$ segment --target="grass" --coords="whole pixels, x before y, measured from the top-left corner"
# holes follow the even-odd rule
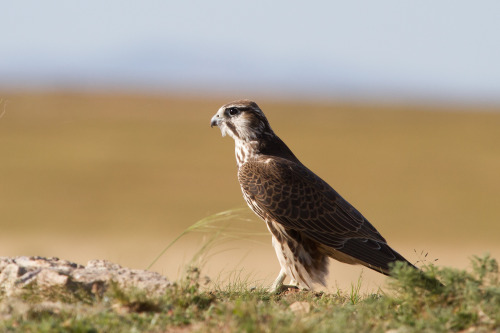
[[[238,222],[244,221],[246,225],[252,221],[244,217],[244,212],[248,212],[248,208],[237,208],[228,210],[203,218],[187,228],[183,231],[168,244],[147,267],[146,269],[150,269],[165,253],[168,250],[183,237],[192,232],[211,233],[210,238],[203,243],[203,245],[193,257],[192,261],[196,261],[205,254],[208,247],[212,246],[214,242],[224,241],[228,239],[241,239],[244,237],[252,236],[252,234],[240,226],[238,226]],[[260,233],[254,233],[253,235],[262,235]]]
[[[113,285],[103,296],[80,292],[75,294],[59,288],[41,291],[34,287],[27,288],[15,299],[0,297],[0,332],[162,332],[169,331],[238,332],[386,332],[394,329],[400,332],[442,332],[471,330],[475,332],[500,330],[500,279],[497,261],[488,256],[474,257],[471,261],[471,269],[467,271],[448,268],[427,267],[425,271],[441,280],[446,286],[442,289],[423,289],[416,283],[419,274],[403,265],[393,267],[394,278],[391,282],[388,290],[370,294],[360,294],[355,286],[350,292],[339,291],[333,294],[318,292],[287,292],[280,294],[271,294],[262,287],[255,288],[229,283],[226,287],[202,286],[200,269],[190,268],[184,278],[178,282],[161,297],[153,297],[136,290],[123,290]],[[293,304],[303,305],[298,310]]]

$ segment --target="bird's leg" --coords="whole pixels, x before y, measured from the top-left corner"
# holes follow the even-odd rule
[[[269,289],[270,292],[274,293],[278,293],[281,291],[283,284],[283,282],[286,277],[286,271],[282,268],[278,276]]]

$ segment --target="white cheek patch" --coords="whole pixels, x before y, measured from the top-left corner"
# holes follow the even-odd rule
[[[219,126],[222,135],[224,138],[227,134],[228,135],[235,140],[239,139],[233,135],[235,134],[228,128],[227,124],[223,123]]]
[[[256,135],[255,131],[251,128],[252,123],[251,120],[246,117],[239,116],[234,122],[234,123],[238,129],[239,134],[242,140],[254,140],[256,136]]]
[[[227,129],[227,125],[224,123],[222,123],[218,126],[221,132],[222,137],[225,137],[226,136],[228,131]]]

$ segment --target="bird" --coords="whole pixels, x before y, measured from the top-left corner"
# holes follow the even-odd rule
[[[390,275],[391,266],[398,261],[405,263],[411,267],[418,269],[400,254],[388,245],[387,241],[366,218],[327,183],[303,164],[280,138],[275,134],[262,110],[254,101],[244,99],[231,102],[221,106],[211,120],[211,127],[218,126],[223,137],[227,135],[234,139],[238,178],[244,198],[251,210],[265,222],[272,237],[272,242],[281,268],[278,276],[269,289],[276,292],[284,287],[283,281],[289,276],[291,286],[306,290],[313,290],[316,284],[325,286],[328,273],[329,257],[348,264],[360,264],[385,275]]]

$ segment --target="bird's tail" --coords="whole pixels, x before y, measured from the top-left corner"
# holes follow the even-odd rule
[[[354,259],[354,263],[358,263],[378,272],[391,277],[400,278],[403,270],[401,267],[406,266],[411,268],[409,271],[415,285],[430,290],[439,289],[444,286],[440,281],[433,277],[428,276],[420,269],[411,263],[400,254],[385,243],[363,239],[353,239],[346,242],[340,251]]]

